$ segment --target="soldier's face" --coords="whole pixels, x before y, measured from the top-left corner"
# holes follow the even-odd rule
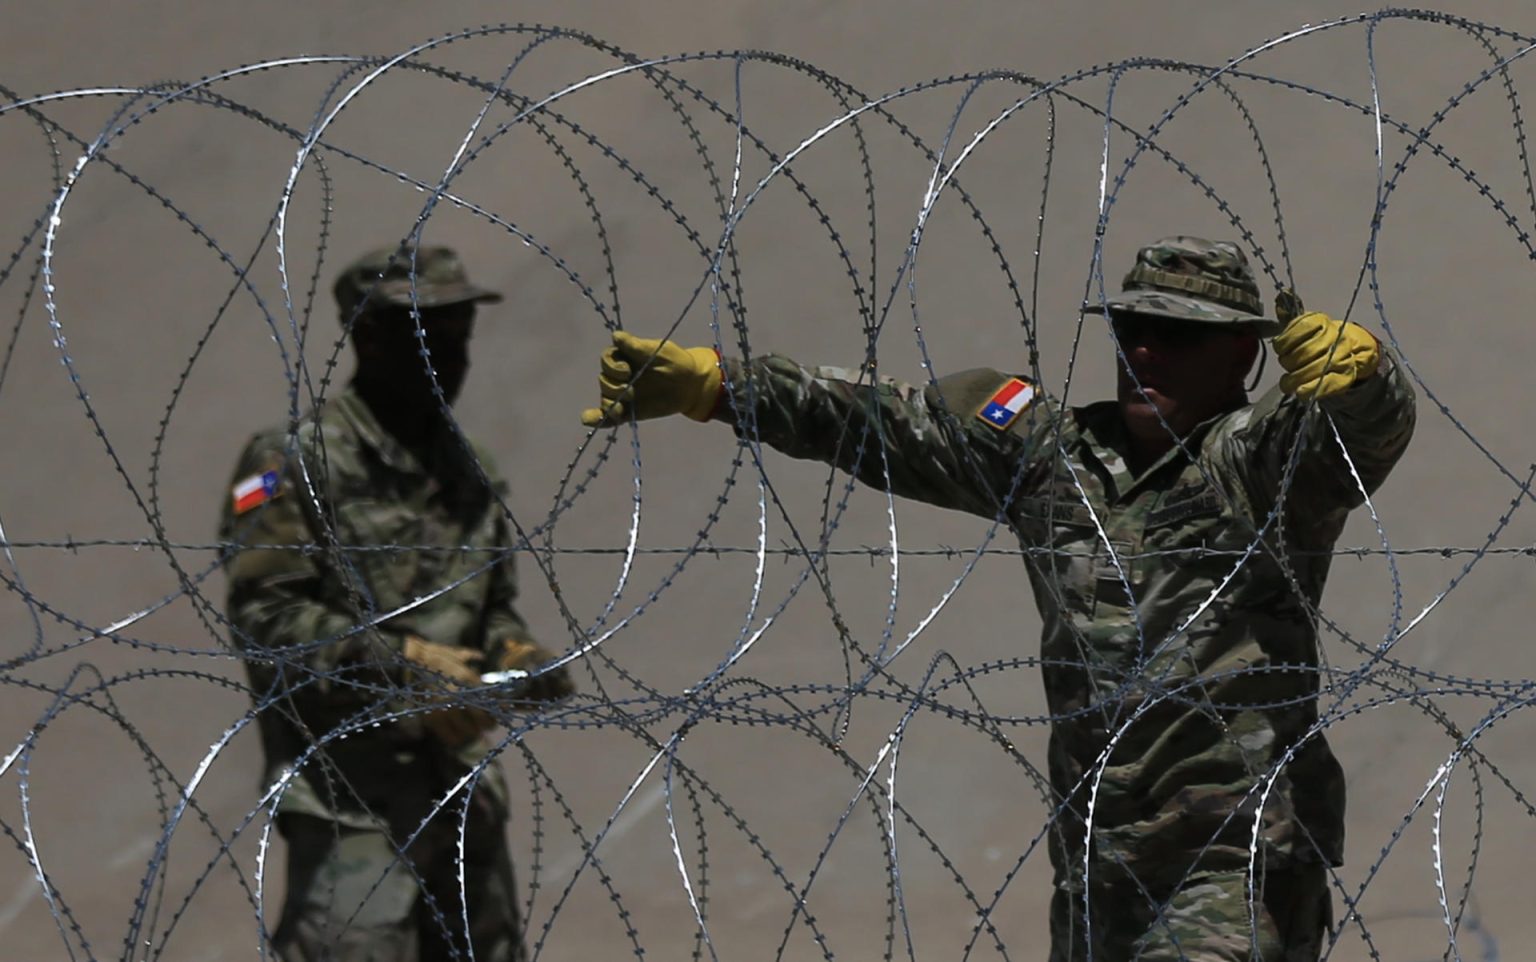
[[[1173,436],[1184,436],[1199,423],[1227,409],[1242,394],[1244,380],[1257,353],[1257,338],[1249,333],[1232,333],[1218,327],[1126,313],[1112,318],[1113,330],[1124,359],[1118,360],[1118,399],[1124,422],[1133,437],[1143,442],[1171,442]]]
[[[460,393],[469,368],[469,343],[473,330],[475,306],[472,302],[424,309],[420,312],[423,337],[418,339],[416,325],[407,308],[393,308],[375,312],[369,324],[357,328],[354,335],[360,364],[370,378],[389,382],[398,391],[402,402],[427,403],[433,400],[431,368],[447,402],[452,405]],[[422,356],[423,342],[428,356]]]

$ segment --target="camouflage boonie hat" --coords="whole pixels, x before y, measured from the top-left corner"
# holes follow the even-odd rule
[[[366,296],[370,306],[392,306],[409,307],[414,303],[425,309],[469,302],[495,303],[502,300],[502,295],[469,283],[462,263],[454,250],[439,246],[416,248],[407,245],[376,249],[364,254],[341,272],[334,284],[334,295],[344,318],[349,318]]]
[[[1161,239],[1139,250],[1135,264],[1122,283],[1122,292],[1107,299],[1107,305],[1090,305],[1084,309],[1090,313],[1129,312],[1198,323],[1232,325],[1266,337],[1278,334],[1285,325],[1265,316],[1256,278],[1242,249],[1232,242],[1180,235]]]

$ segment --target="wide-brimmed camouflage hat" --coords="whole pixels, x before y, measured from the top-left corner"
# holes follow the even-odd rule
[[[1234,326],[1266,337],[1280,333],[1284,324],[1265,316],[1257,282],[1243,250],[1232,242],[1180,235],[1161,239],[1139,250],[1136,263],[1125,277],[1120,292],[1106,299],[1109,312],[1130,312],[1191,322]],[[1103,313],[1103,306],[1092,305],[1084,309],[1092,313]]]
[[[408,245],[382,248],[364,254],[344,269],[337,278],[333,289],[337,303],[344,317],[351,315],[366,297],[370,306],[390,305],[408,307],[414,303],[425,309],[469,302],[495,303],[502,300],[502,295],[469,283],[462,262],[454,251],[446,247],[431,246],[414,249]]]

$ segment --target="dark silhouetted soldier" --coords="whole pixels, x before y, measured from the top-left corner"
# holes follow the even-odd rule
[[[295,426],[255,435],[242,454],[221,524],[222,538],[237,545],[226,557],[232,635],[247,658],[279,828],[288,843],[287,896],[272,945],[287,962],[411,962],[473,957],[480,962],[509,962],[526,958],[506,837],[507,787],[482,738],[504,712],[567,696],[572,690],[565,668],[540,669],[549,660],[514,607],[516,588],[503,482],[488,456],[454,429],[449,411],[466,377],[476,307],[502,298],[469,283],[457,255],[443,247],[404,248],[371,252],[343,271],[334,286],[341,317],[349,328],[358,366],[350,384]],[[510,670],[531,675],[517,684],[483,685],[481,673]]]

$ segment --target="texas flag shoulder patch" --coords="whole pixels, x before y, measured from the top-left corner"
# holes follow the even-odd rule
[[[279,495],[279,472],[270,470],[246,478],[236,483],[232,488],[233,510],[238,515],[262,505]]]
[[[1013,377],[1006,382],[980,407],[975,416],[996,430],[1007,430],[1023,411],[1028,408],[1035,398],[1035,387],[1021,378]]]

